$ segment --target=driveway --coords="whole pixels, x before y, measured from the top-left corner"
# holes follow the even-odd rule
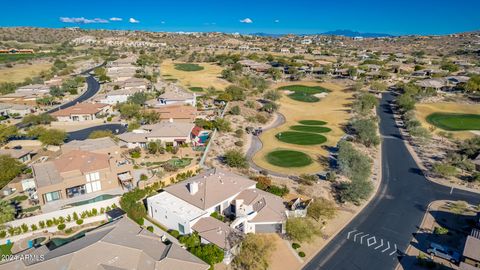
[[[354,269],[375,270],[394,269],[402,260],[403,255],[419,225],[430,202],[437,200],[462,200],[474,205],[480,204],[480,196],[474,193],[455,189],[452,193],[450,187],[440,185],[427,180],[407,149],[395,121],[391,105],[394,98],[391,93],[385,93],[382,97],[378,111],[381,121],[379,125],[383,139],[382,150],[382,181],[375,197],[343,230],[303,268],[307,270],[321,269],[338,270],[350,270]]]

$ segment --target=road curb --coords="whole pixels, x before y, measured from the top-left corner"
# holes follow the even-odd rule
[[[341,232],[351,223],[353,219],[354,219],[372,202],[374,198],[376,198],[379,191],[380,186],[383,180],[382,161],[383,151],[382,153],[383,142],[381,141],[378,148],[379,150],[377,158],[380,161],[377,175],[377,179],[380,179],[376,183],[374,192],[372,194],[359,209],[359,210],[350,217],[343,225],[338,228],[338,230],[331,235],[329,237],[321,248],[317,250],[315,254],[307,259],[305,259],[302,265],[302,269],[320,252]]]
[[[417,165],[422,171],[426,172],[428,171],[415,150],[408,139],[406,139],[406,135],[410,136],[402,129],[399,128],[403,138],[402,141]],[[470,192],[480,194],[479,190],[466,187],[457,184],[451,185],[447,184],[440,181],[435,180],[426,174],[424,172],[424,176],[428,181],[444,186],[459,189],[461,190]]]
[[[428,214],[430,210],[432,204],[436,202],[437,201],[433,201],[429,203],[425,211],[424,215],[420,224],[419,227],[415,233],[416,234],[422,229],[421,227],[427,217]],[[405,254],[408,254],[411,249],[413,248],[411,244],[409,244],[405,252]],[[400,260],[399,261],[399,262],[395,268],[395,270],[400,270],[405,269],[401,267]],[[410,241],[410,243],[416,238],[413,236]]]

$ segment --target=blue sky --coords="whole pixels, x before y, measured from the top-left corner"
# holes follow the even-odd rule
[[[386,33],[398,35],[403,34],[442,34],[466,31],[480,30],[480,0],[357,0],[330,1],[318,0],[212,0],[208,1],[202,0],[137,0],[133,1],[121,0],[56,0],[58,1],[46,0],[38,1],[25,0],[21,1],[9,1],[8,6],[3,5],[0,26],[70,27],[77,26],[84,28],[111,29],[131,29],[157,31],[214,31],[252,33],[258,32],[275,33],[318,33],[339,29],[346,29],[364,32]],[[111,20],[111,18],[121,18],[122,20]]]

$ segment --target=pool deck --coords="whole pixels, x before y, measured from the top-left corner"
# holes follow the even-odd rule
[[[101,195],[121,195],[127,191],[119,187],[119,188],[112,189],[108,190],[95,192],[76,197],[67,199],[63,199],[56,201],[48,203],[42,206],[41,209],[43,213],[47,213],[59,210],[61,210],[63,206],[83,201],[89,200]]]

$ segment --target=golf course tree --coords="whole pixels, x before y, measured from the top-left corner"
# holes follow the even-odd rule
[[[364,93],[359,95],[357,99],[353,102],[352,107],[354,112],[362,116],[365,116],[371,113],[372,111],[379,103],[378,99],[372,94],[368,93]]]
[[[283,74],[282,70],[281,70],[277,68],[270,68],[267,72],[272,78],[275,81],[277,81],[281,79]]]
[[[271,254],[272,254],[275,249],[275,243],[273,240],[271,235],[261,234],[250,234],[252,233],[246,235],[245,239],[242,241],[239,252],[235,257],[232,263],[233,270],[261,270],[268,269]]]
[[[47,113],[43,113],[38,115],[30,114],[26,116],[22,119],[22,124],[29,125],[37,125],[50,124],[51,122],[56,120],[56,118]]]
[[[382,92],[388,89],[388,87],[384,82],[378,81],[373,81],[370,86],[371,89],[378,92]]]
[[[13,125],[0,124],[0,144],[2,144],[6,142],[9,138],[15,136],[18,132],[17,126]]]
[[[480,94],[480,75],[472,75],[465,85],[465,90],[470,93],[476,94]]]
[[[370,179],[372,163],[369,157],[366,156],[356,149],[354,147],[350,142],[344,141],[339,142],[338,161],[340,173],[350,179],[350,182],[342,182],[337,187],[337,194],[340,202],[351,202],[358,205],[364,200],[368,198],[373,191],[373,185]]]
[[[307,216],[311,217],[312,218],[318,222],[322,221],[320,220],[330,219],[334,217],[336,213],[336,206],[334,202],[326,199],[324,198],[316,198],[310,204],[307,209]]]
[[[273,89],[265,92],[263,96],[265,100],[266,99],[272,101],[276,101],[280,99],[281,97],[281,92],[277,90]]]
[[[291,218],[287,220],[286,225],[286,233],[290,239],[299,242],[311,242],[314,236],[321,235],[321,231],[317,224],[314,223],[313,220],[308,217],[297,217],[295,218]]]
[[[51,145],[58,146],[63,144],[67,138],[67,134],[65,131],[57,129],[45,129],[42,133],[38,135],[38,140],[44,145]]]
[[[377,126],[376,122],[372,119],[356,119],[351,122],[351,126],[359,142],[368,147],[378,145],[380,142],[380,138],[377,133]]]
[[[10,201],[4,200],[0,200],[0,225],[10,221],[14,220],[15,216],[15,208],[11,205]]]
[[[225,162],[228,166],[236,168],[246,168],[248,165],[246,158],[241,151],[233,149],[226,151],[224,158],[225,158]]]
[[[97,77],[99,81],[103,83],[103,82],[107,82],[111,81],[110,77],[107,76],[107,72],[105,68],[101,67],[99,67],[94,70],[94,73],[96,77]]]
[[[24,164],[23,164],[16,159],[11,157],[8,155],[0,155],[0,189],[4,187],[6,185],[13,179],[22,173],[22,171],[24,168]]]
[[[225,90],[225,93],[231,96],[231,100],[234,101],[244,100],[246,97],[246,95],[247,89],[237,86],[233,85],[229,85]]]
[[[456,167],[451,165],[452,164],[438,162],[434,164],[433,163],[432,170],[433,172],[438,175],[445,178],[449,178],[454,177],[457,173],[457,169]]]

